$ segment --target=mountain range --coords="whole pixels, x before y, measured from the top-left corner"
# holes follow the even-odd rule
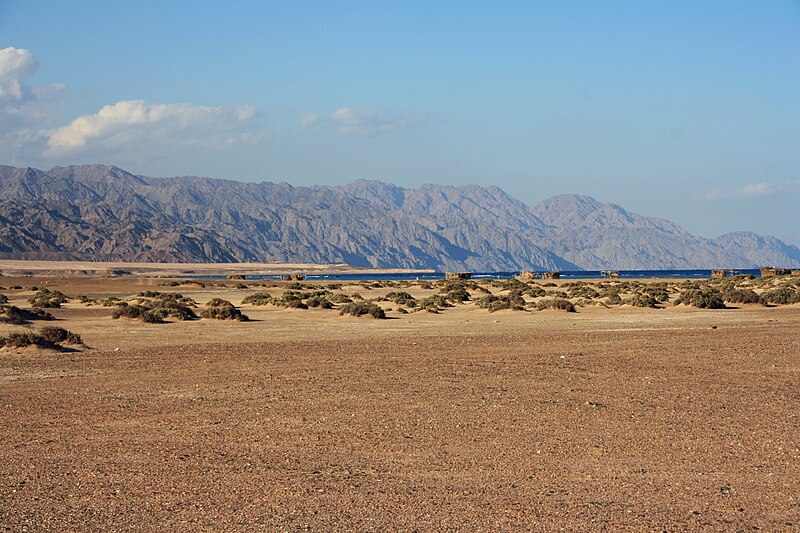
[[[0,258],[165,262],[285,262],[346,263],[357,266],[479,271],[625,269],[751,268],[766,265],[800,268],[800,249],[775,238],[746,232],[729,233],[711,240],[693,235],[670,221],[634,214],[615,204],[602,203],[588,196],[566,195],[553,197],[531,207],[513,198],[497,187],[425,185],[417,188],[403,188],[377,181],[360,180],[343,186],[294,187],[285,183],[249,183],[198,177],[155,178],[135,175],[113,166],[84,165],[43,170],[0,166]]]

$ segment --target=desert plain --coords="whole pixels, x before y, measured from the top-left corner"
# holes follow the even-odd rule
[[[442,285],[413,282],[260,282],[127,276],[0,276],[7,304],[26,309],[42,288],[68,297],[58,308],[46,308],[55,320],[0,325],[0,336],[54,326],[79,334],[85,345],[0,347],[0,530],[280,530],[659,530],[791,530],[800,523],[800,304],[727,303],[725,310],[676,305],[677,291],[654,308],[626,304],[627,293],[609,305],[607,297],[595,297],[565,280],[528,284],[576,303],[576,312],[536,308],[529,294],[522,309],[487,310],[475,302],[489,294],[503,296],[515,288],[492,281],[466,285],[469,301],[419,309],[384,297],[403,291],[416,302],[443,292]],[[111,316],[119,303],[147,294],[179,293],[197,303],[197,313],[213,298],[226,299],[249,317],[250,321],[165,318],[161,324]],[[341,302],[330,309],[289,307],[280,296],[290,290],[360,296],[385,310],[386,319],[340,314]],[[676,290],[676,280],[637,281],[636,292],[651,286]],[[248,295],[271,295],[277,303],[245,303]],[[585,282],[599,292],[624,280]]]

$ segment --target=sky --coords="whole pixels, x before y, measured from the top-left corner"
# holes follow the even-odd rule
[[[412,188],[425,183],[497,185],[530,206],[555,194],[583,193],[641,214],[671,219],[695,234],[711,237],[730,231],[747,230],[784,237],[800,234],[800,1],[466,1],[209,2],[0,0],[0,164],[48,168],[67,164],[105,163],[148,176],[198,175],[246,181],[285,181],[294,185],[341,184],[365,177]]]

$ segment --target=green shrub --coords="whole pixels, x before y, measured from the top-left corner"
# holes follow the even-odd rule
[[[313,296],[306,301],[306,305],[313,308],[332,309],[333,305],[329,300],[323,297],[319,296]]]
[[[778,304],[785,305],[789,304],[800,303],[800,292],[787,285],[782,287],[763,292],[759,300],[764,304]]]
[[[721,296],[725,302],[750,304],[751,303],[760,303],[761,301],[759,295],[750,289],[741,289],[730,287],[721,291]]]
[[[6,304],[8,303],[8,299],[6,295],[2,294],[0,294],[0,305]]]
[[[717,289],[709,287],[702,287],[698,288],[689,288],[682,292],[676,301],[676,305],[682,304],[689,305],[699,308],[716,309],[724,309],[725,305],[720,293]]]
[[[650,308],[657,308],[659,303],[657,299],[648,294],[638,293],[631,298],[624,301],[624,303],[635,307]]]
[[[250,318],[243,314],[229,301],[218,298],[214,298],[208,302],[206,308],[201,311],[200,316],[206,319],[227,320],[248,321]]]
[[[62,304],[68,301],[67,297],[59,291],[51,291],[46,288],[42,288],[31,298],[27,301],[34,307],[43,308],[60,308]]]
[[[536,309],[541,310],[549,309],[560,310],[570,312],[575,312],[575,308],[573,304],[568,300],[560,298],[549,298],[551,299],[546,299],[536,302]]]
[[[270,304],[273,302],[273,296],[267,292],[259,292],[246,296],[242,301],[243,304],[250,304],[254,305],[259,306]]]
[[[347,314],[358,317],[368,315],[378,319],[384,319],[386,318],[384,310],[379,306],[370,302],[353,302],[343,305],[340,309],[340,315],[344,315]]]
[[[79,335],[71,332],[63,328],[52,326],[44,326],[39,331],[39,335],[46,341],[55,345],[66,342],[67,344],[80,345],[84,345],[84,343]]]
[[[351,303],[353,300],[346,295],[341,293],[336,293],[338,294],[334,294],[328,299],[332,302],[338,304],[342,304]]]
[[[417,301],[412,295],[407,292],[401,292],[389,292],[385,298],[389,301],[402,305],[409,307],[416,307]]]
[[[486,295],[476,301],[477,306],[483,309],[487,309],[490,313],[496,311],[505,309],[518,310],[523,310],[525,305],[525,300],[518,296],[506,295]]]
[[[11,347],[20,348],[30,346],[53,349],[63,349],[61,343],[85,346],[79,335],[68,331],[62,328],[52,327],[44,327],[38,333],[34,332],[13,332],[5,336],[0,336],[0,347]]]

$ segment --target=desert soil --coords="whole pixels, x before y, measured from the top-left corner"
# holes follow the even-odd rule
[[[800,306],[744,306],[729,310],[580,308],[578,313],[488,311],[461,305],[440,314],[416,313],[380,320],[339,316],[335,311],[244,307],[252,322],[199,321],[152,324],[110,318],[111,309],[71,303],[53,311],[58,325],[81,334],[91,350],[67,352],[32,349],[0,350],[0,529],[24,530],[575,530],[794,529],[800,521]],[[84,278],[49,280],[23,279],[20,285],[45,284],[69,294],[129,295],[148,287],[149,280]],[[240,303],[235,289],[180,288],[199,302],[218,295]],[[20,303],[31,293],[2,291]]]

